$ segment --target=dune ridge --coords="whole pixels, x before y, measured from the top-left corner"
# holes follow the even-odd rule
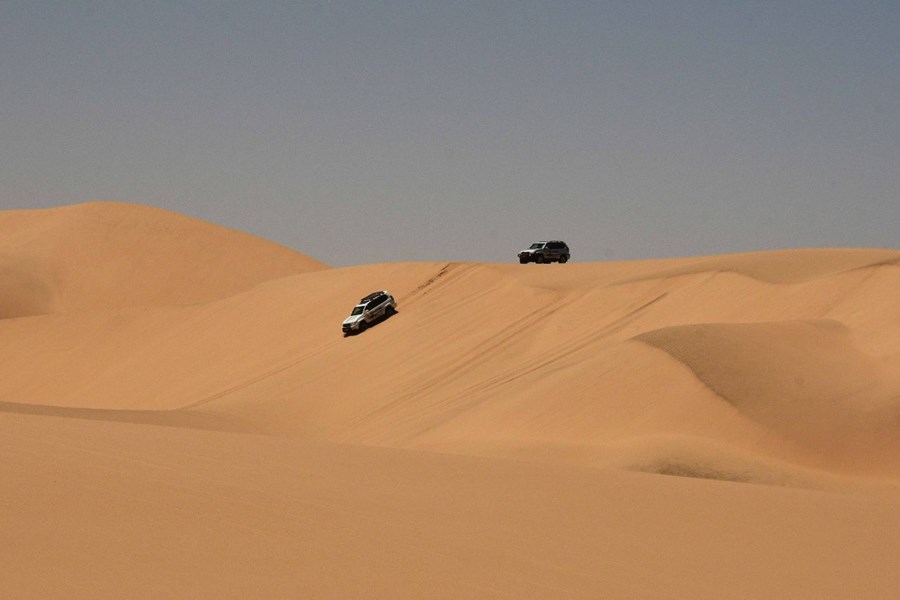
[[[123,552],[136,589],[121,588],[121,570],[93,576],[110,595],[139,591],[182,598],[217,590],[227,597],[257,592],[264,597],[317,592],[320,597],[521,597],[538,588],[540,597],[595,597],[603,589],[627,597],[893,597],[900,550],[900,338],[900,250],[806,249],[659,260],[551,265],[432,262],[375,264],[337,269],[267,241],[158,209],[118,203],[91,203],[56,209],[0,212],[0,426],[7,488],[0,497],[8,517],[0,532],[27,550],[5,556],[5,574],[25,596],[36,589],[22,573],[35,570],[55,543],[73,549],[86,537],[104,565]],[[357,298],[380,288],[395,294],[399,312],[358,336],[343,338],[338,325]],[[76,553],[59,555],[52,597],[89,596],[93,585]],[[203,547],[196,571],[174,540],[177,533]],[[692,557],[720,567],[730,578],[710,582],[691,566]],[[847,566],[869,572],[869,580],[835,575]],[[304,573],[285,556],[303,556]],[[180,572],[181,588],[163,581]]]

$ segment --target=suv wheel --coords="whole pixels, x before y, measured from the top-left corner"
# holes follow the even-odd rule
[[[527,258],[523,257],[519,259],[520,264],[526,264],[529,262]]]
[[[568,259],[568,256],[564,254],[559,257],[559,263],[566,263]]]
[[[544,256],[540,254],[538,254],[537,256],[536,254],[535,261],[536,263],[541,264],[545,262],[544,260]]]
[[[364,332],[368,326],[368,323],[364,320],[360,322],[360,323],[357,330],[359,334],[360,333]]]

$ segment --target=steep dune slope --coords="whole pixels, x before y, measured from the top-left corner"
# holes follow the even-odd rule
[[[605,280],[604,265],[577,265],[567,274],[490,265],[433,265],[431,276],[408,274],[431,283],[417,292],[395,265],[390,275],[383,266],[360,268],[351,275],[382,272],[384,282],[397,289],[402,313],[357,338],[339,340],[334,333],[340,314],[318,334],[329,340],[285,368],[192,409],[235,416],[258,430],[388,445],[405,445],[450,451],[538,456],[603,465],[633,465],[682,460],[669,454],[750,456],[820,467],[864,470],[878,464],[896,473],[896,452],[882,453],[898,429],[897,341],[889,343],[883,329],[853,330],[839,321],[864,309],[867,320],[896,322],[893,307],[876,316],[867,307],[900,288],[900,269],[888,264],[827,273],[826,265],[812,265],[826,274],[794,283],[772,284],[727,271],[619,283],[613,279],[594,287],[591,280]],[[717,361],[716,383],[697,373],[692,360],[674,350],[685,343]],[[802,319],[825,319],[824,325],[791,324]],[[711,344],[707,331],[719,332],[721,340]],[[335,284],[347,274],[338,271],[331,279]]]
[[[62,311],[79,311],[143,305],[177,305],[201,302],[232,294],[263,281],[286,275],[324,269],[325,265],[291,250],[262,239],[157,208],[113,202],[96,202],[44,210],[0,211],[0,279],[4,292],[0,305],[0,319]]]
[[[91,313],[50,315],[0,323],[6,342],[0,349],[0,389],[10,411],[29,406],[144,412],[104,414],[109,417],[163,423],[210,426],[308,438],[663,471],[718,472],[723,479],[780,480],[786,464],[846,472],[900,472],[894,440],[900,426],[900,344],[875,323],[897,323],[898,311],[882,299],[900,289],[899,253],[888,251],[803,251],[796,256],[776,252],[777,283],[754,277],[766,269],[767,253],[718,258],[713,271],[695,270],[696,259],[605,265],[532,266],[423,263],[379,265],[313,272],[281,278],[231,296],[193,306],[120,309]],[[360,336],[342,339],[338,325],[355,298],[380,287],[394,292],[401,312]],[[55,378],[34,377],[34,358]]]

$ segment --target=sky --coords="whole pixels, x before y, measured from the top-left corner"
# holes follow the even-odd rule
[[[273,240],[333,266],[409,261],[516,262],[515,251],[537,240],[567,240],[575,261],[627,260],[805,247],[900,247],[900,1],[630,1],[312,0],[304,2],[0,0],[0,209],[41,208],[98,200],[113,200],[161,207]]]

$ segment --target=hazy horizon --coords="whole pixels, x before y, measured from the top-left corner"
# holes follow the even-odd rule
[[[157,206],[265,237],[334,266],[412,260],[515,261],[515,250],[537,239],[560,238],[570,243],[575,261],[617,260],[803,247],[895,247],[900,211],[900,5],[894,2],[764,4],[760,3],[447,3],[345,2],[336,0],[298,5],[217,3],[11,2],[0,5],[0,209],[51,207],[101,199]]]

